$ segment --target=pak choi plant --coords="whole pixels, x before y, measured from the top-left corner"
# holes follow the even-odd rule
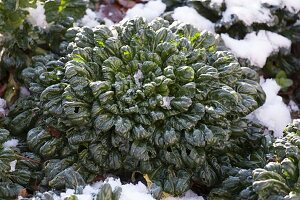
[[[31,107],[19,111],[18,116],[10,112],[8,127],[13,128],[14,120],[23,125],[16,133],[22,133],[28,130],[25,140],[30,150],[39,155],[44,162],[43,167],[44,177],[41,181],[41,185],[58,189],[71,188],[93,181],[100,175],[107,173],[121,174],[125,171],[133,173],[137,172],[148,175],[152,183],[150,189],[155,198],[160,198],[166,192],[177,196],[182,194],[194,185],[209,189],[224,180],[231,168],[238,166],[250,168],[258,167],[264,163],[265,139],[262,127],[243,118],[264,103],[265,95],[258,82],[259,78],[255,71],[241,66],[234,55],[218,44],[217,36],[205,31],[201,32],[191,25],[175,22],[171,24],[167,21],[160,18],[148,23],[141,18],[136,18],[110,28],[102,25],[94,28],[81,27],[70,28],[65,35],[66,40],[60,44],[61,55],[53,54],[33,57],[33,65],[23,70],[22,76],[33,97],[23,100],[25,104],[32,103]]]

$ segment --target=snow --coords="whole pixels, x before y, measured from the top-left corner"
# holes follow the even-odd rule
[[[86,8],[86,15],[83,16],[81,20],[80,20],[82,25],[85,26],[92,28],[100,24],[99,23],[97,20],[97,16],[95,12],[88,8],[87,10]]]
[[[288,106],[290,110],[291,111],[295,112],[299,111],[299,108],[297,104],[292,100],[291,99],[288,105]]]
[[[140,182],[139,181],[137,185],[131,184],[133,183],[123,185],[121,186],[122,190],[121,197],[120,195],[120,200],[137,200],[141,199],[146,200],[154,200],[154,199],[149,192],[147,188],[143,183]]]
[[[64,192],[60,193],[60,197],[62,197],[59,199],[64,199],[68,197],[69,197],[75,193],[75,190],[73,189],[67,189],[66,192]]]
[[[99,12],[95,12],[89,8],[86,9],[86,14],[79,20],[79,24],[83,26],[86,26],[91,28],[95,27],[101,24],[98,21],[98,19],[102,19],[106,26],[110,27],[115,24],[114,23],[114,22],[107,18],[102,16]]]
[[[83,194],[76,194],[76,197],[80,200],[92,200],[95,195],[99,192],[99,188],[101,188],[104,183],[107,183],[111,185],[113,192],[117,186],[122,188],[122,192],[120,198],[120,200],[135,200],[139,199],[148,200],[154,200],[154,199],[149,192],[147,188],[143,183],[139,182],[135,185],[130,183],[131,184],[126,184],[122,185],[120,179],[115,179],[111,177],[112,178],[108,178],[103,182],[104,181],[97,182],[91,185],[87,185],[83,190]],[[61,193],[61,199],[63,199],[72,195],[75,193],[75,189],[67,189],[65,193]]]
[[[140,4],[142,3],[137,4],[126,12],[126,15],[124,19],[130,19],[136,17],[142,17],[146,18],[147,21],[151,21],[165,12],[166,6],[161,0],[152,0],[154,1],[149,1],[149,2],[145,4]]]
[[[300,24],[300,19],[299,19],[295,22],[294,26],[299,26]]]
[[[9,139],[11,140],[7,140],[7,141],[3,143],[3,147],[5,148],[16,147],[18,144],[19,140],[15,139]]]
[[[84,187],[86,188],[83,189],[83,194],[86,194],[97,193],[98,190],[94,187],[90,186],[92,185],[88,185]],[[99,187],[100,186],[96,187],[99,188]]]
[[[114,22],[107,18],[103,18],[103,20],[106,26],[110,27],[114,25]]]
[[[15,161],[11,161],[10,164],[10,172],[14,172],[16,167],[17,160],[13,160]]]
[[[279,51],[282,49],[289,49],[291,45],[291,41],[288,39],[276,33],[270,32],[271,31],[260,30],[258,33],[252,32],[246,35],[244,39],[240,40],[235,39],[231,38],[228,34],[221,34],[222,39],[223,39],[226,46],[232,50],[235,55],[242,58],[246,58],[250,60],[251,64],[262,68],[265,64],[267,59],[270,55]]]
[[[7,112],[6,111],[7,103],[6,105],[6,100],[1,98],[0,99],[0,118],[2,116],[6,116]]]
[[[167,109],[171,109],[170,103],[172,99],[176,98],[174,97],[164,96],[162,99],[162,107],[166,108]]]
[[[45,11],[44,6],[40,3],[42,2],[37,2],[37,7],[35,8],[29,8],[26,10],[30,13],[29,14],[27,17],[27,21],[33,25],[34,26],[38,26],[42,28],[47,28],[48,26],[48,24],[46,20]]]
[[[266,102],[252,113],[248,116],[248,118],[259,122],[270,130],[274,130],[274,136],[276,137],[280,137],[283,135],[283,131],[286,125],[291,122],[291,118],[290,114],[289,109],[283,102],[281,97],[276,94],[280,91],[280,87],[276,82],[275,80],[271,79],[261,79],[261,85],[266,94]]]
[[[232,18],[235,17],[242,21],[248,26],[252,25],[254,23],[268,23],[272,24],[276,19],[272,16],[270,8],[264,6],[263,4],[267,4],[273,6],[277,6],[284,9],[288,10],[290,12],[295,14],[300,11],[300,0],[212,0],[210,5],[216,5],[220,7],[223,2],[226,4],[226,10],[222,13],[222,17],[221,21],[228,22],[232,21]]]
[[[232,20],[232,16],[235,15],[241,20],[248,26],[255,22],[258,23],[269,23],[273,21],[274,20],[272,14],[271,16],[270,10],[262,6],[261,1],[261,0],[242,1],[240,0],[225,0],[227,8],[226,8],[225,12],[222,13],[223,16],[222,21],[227,22]]]
[[[211,0],[211,4],[213,5],[214,4],[219,6],[225,1],[223,0]]]
[[[181,22],[191,24],[200,30],[206,30],[214,33],[214,23],[213,23],[199,14],[194,8],[183,6],[184,7],[179,7],[175,9],[173,14],[172,15],[173,18]]]
[[[282,2],[281,0],[261,0],[260,4],[261,3],[263,3],[274,6],[280,6]]]
[[[57,200],[62,200],[72,195],[76,195],[77,199],[80,200],[92,200],[96,198],[96,196],[103,184],[108,183],[112,187],[112,191],[113,191],[117,188],[115,187],[120,187],[122,190],[120,198],[120,200],[140,200],[138,199],[147,200],[155,200],[150,193],[147,187],[141,182],[139,182],[136,184],[128,183],[130,184],[122,184],[120,180],[112,177],[110,177],[103,181],[96,182],[90,185],[85,186],[82,192],[82,194],[75,194],[75,190],[73,189],[68,189],[64,192],[60,193],[60,196],[55,195],[54,199]],[[166,198],[165,200],[202,200],[204,199],[200,196],[199,196],[190,190],[188,191],[187,191],[183,197],[176,197],[176,198],[171,196]]]
[[[289,11],[293,13],[296,13],[300,11],[300,1],[298,0],[282,0],[283,4],[283,7],[284,5],[287,9]]]

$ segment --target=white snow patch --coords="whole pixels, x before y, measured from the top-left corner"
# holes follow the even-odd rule
[[[60,193],[60,195],[61,199],[65,199],[65,198],[69,197],[75,193],[75,190],[73,189],[67,189],[66,192],[64,192]]]
[[[276,137],[280,137],[283,135],[283,131],[287,124],[291,122],[291,118],[289,110],[287,106],[283,102],[281,97],[277,95],[278,91],[280,90],[280,86],[276,83],[276,81],[272,79],[268,79],[266,80],[262,79],[261,81],[261,85],[266,94],[266,101],[264,104],[249,115],[248,114],[248,118],[254,120],[254,121],[258,121],[269,129],[274,131],[274,136]]]
[[[260,4],[261,3],[263,3],[274,6],[280,6],[282,2],[282,0],[261,0]]]
[[[82,25],[85,26],[92,28],[100,24],[99,23],[97,20],[97,16],[95,12],[88,8],[87,10],[86,8],[86,14],[82,17],[81,22]]]
[[[113,191],[114,189],[115,191],[116,187],[121,187],[122,185],[121,181],[119,180],[121,179],[116,179],[112,177],[107,178],[104,182],[105,183],[111,184],[110,185],[112,188]]]
[[[173,18],[178,21],[190,24],[194,26],[200,30],[206,30],[214,33],[214,23],[213,23],[199,14],[194,8],[183,6],[184,7],[179,7],[175,9],[173,14],[172,15]]]
[[[114,22],[107,18],[103,18],[103,22],[104,21],[106,26],[110,27],[114,25]]]
[[[281,48],[285,49],[289,49],[291,45],[291,41],[288,39],[276,33],[271,32],[269,31],[261,30],[257,33],[253,32],[246,35],[244,39],[240,40],[233,39],[227,34],[221,34],[222,39],[223,39],[226,46],[232,50],[235,55],[242,58],[246,58],[250,60],[251,64],[262,68],[265,64],[268,57],[273,53],[278,52]]]
[[[300,11],[300,1],[298,0],[282,0],[283,4],[283,7],[284,5],[287,9],[289,11],[293,13],[296,13]]]
[[[117,187],[121,187],[122,191],[121,193],[120,200],[155,200],[150,193],[147,187],[141,182],[139,182],[135,185],[131,183],[122,185],[120,179],[116,179],[112,177],[108,178],[104,181],[100,181],[84,187],[82,194],[75,194],[75,190],[73,189],[67,189],[66,192],[60,194],[60,196],[54,196],[54,200],[62,200],[73,195],[75,195],[78,199],[79,200],[93,200],[97,197],[96,196],[103,184],[107,183],[111,185],[113,192],[116,188]],[[178,198],[170,197],[169,197],[164,200],[203,200],[202,196],[197,196],[195,193],[190,190],[188,191],[187,191],[183,197],[176,197]]]
[[[38,26],[42,28],[47,28],[48,26],[48,24],[46,20],[45,11],[43,4],[41,2],[37,2],[37,7],[35,8],[29,8],[26,10],[30,13],[29,14],[27,17],[27,21],[33,25],[34,26]]]
[[[120,180],[121,179],[117,179],[110,177],[111,178],[107,178],[103,183],[103,181],[97,182],[91,185],[87,185],[83,190],[83,194],[76,194],[76,197],[80,200],[92,200],[96,196],[103,184],[107,183],[111,185],[113,192],[117,186],[122,188],[122,192],[120,198],[120,200],[135,200],[139,199],[148,200],[154,200],[146,186],[143,183],[139,182],[135,185],[130,183],[131,184],[124,184],[123,186]],[[67,189],[65,193],[61,193],[60,198],[58,199],[63,199],[70,196],[75,194],[75,190],[73,189]]]
[[[58,195],[54,194],[53,199],[56,200],[60,200],[60,197]]]
[[[220,6],[221,6],[221,4],[225,1],[223,0],[211,0],[211,3],[209,3],[213,5],[214,4]]]
[[[211,3],[219,6],[224,2],[226,5],[226,10],[222,14],[222,21],[227,22],[232,20],[232,17],[237,16],[237,18],[244,22],[248,26],[254,23],[273,23],[275,20],[274,16],[271,15],[271,10],[262,4],[267,4],[273,6],[277,6],[281,8],[285,9],[292,13],[296,13],[300,11],[300,0],[212,0]]]
[[[162,107],[166,108],[167,109],[171,109],[171,105],[170,104],[173,98],[174,100],[175,97],[164,96],[162,99]]]
[[[288,106],[290,110],[291,111],[295,112],[299,111],[299,108],[297,104],[292,100],[291,99],[288,105]]]
[[[139,88],[141,85],[140,80],[143,79],[143,74],[141,70],[139,68],[138,70],[134,75],[134,79],[135,83]]]
[[[97,190],[100,186],[97,187],[97,188],[90,186],[92,185],[88,185],[84,187],[86,188],[83,189],[83,194],[90,194],[95,193],[95,194],[99,191]]]
[[[130,183],[131,184],[126,184],[121,186],[122,190],[121,197],[120,195],[120,200],[141,200],[139,199],[146,200],[154,200],[154,199],[149,192],[149,191],[145,185],[143,183],[139,182],[135,185]]]
[[[225,0],[226,5],[226,9],[222,14],[223,16],[222,21],[227,22],[232,20],[232,16],[235,15],[241,20],[248,26],[255,22],[260,23],[266,23],[271,22],[274,20],[272,15],[271,14],[269,9],[262,6],[261,1],[262,0],[254,0],[248,1],[242,0],[244,1],[238,0]]]
[[[299,19],[295,22],[294,26],[296,26],[300,25],[300,19]]]
[[[136,17],[142,17],[146,18],[147,21],[151,21],[155,18],[159,16],[165,11],[166,7],[166,5],[160,0],[152,0],[154,1],[149,1],[149,2],[145,4],[141,4],[141,3],[135,5],[135,6],[128,10],[124,19],[130,19]]]
[[[16,167],[17,160],[13,160],[15,161],[11,161],[10,164],[10,172],[14,172]]]
[[[19,140],[15,139],[9,139],[11,140],[7,140],[7,141],[3,143],[3,147],[5,148],[16,147],[18,144]]]

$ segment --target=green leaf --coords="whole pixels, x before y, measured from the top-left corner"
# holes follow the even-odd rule
[[[132,123],[130,119],[126,118],[118,117],[115,123],[115,132],[120,135],[126,138],[130,137],[130,133],[129,133],[132,128]]]
[[[184,66],[177,68],[175,71],[176,78],[180,79],[179,80],[179,81],[186,82],[190,82],[194,80],[194,77],[195,73],[192,67],[188,66]]]
[[[76,20],[80,18],[84,15],[86,8],[86,2],[81,0],[69,1],[71,0],[60,0],[62,1],[54,0],[47,0],[44,5],[45,11],[46,19],[48,23],[52,22],[56,21],[55,22],[63,20],[68,17],[72,17]]]

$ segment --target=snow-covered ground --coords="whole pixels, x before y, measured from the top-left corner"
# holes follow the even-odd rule
[[[222,21],[227,22],[232,20],[232,16],[236,16],[238,19],[242,20],[245,25],[250,25],[254,23],[268,23],[272,24],[276,20],[271,14],[271,10],[263,6],[263,4],[267,4],[270,6],[278,6],[289,11],[293,13],[297,13],[300,9],[300,2],[297,0],[212,0],[211,5],[217,6],[221,6],[222,2],[226,4],[226,10],[222,14]]]
[[[270,130],[274,131],[274,135],[275,137],[279,137],[283,135],[283,131],[286,125],[292,121],[291,118],[290,111],[287,105],[282,101],[282,97],[281,97],[277,95],[280,89],[280,87],[276,82],[276,81],[272,79],[268,79],[266,80],[262,78],[260,83],[262,87],[266,94],[266,100],[264,104],[259,108],[249,115],[248,118],[257,121],[261,124],[265,126]]]
[[[278,53],[281,48],[285,49],[289,49],[291,45],[291,41],[285,37],[282,36],[276,33],[270,32],[271,31],[260,30],[258,33],[254,32],[247,34],[243,40],[239,40],[231,38],[228,34],[220,34],[225,44],[236,56],[249,59],[252,65],[257,66],[262,68],[265,64],[268,57],[274,53]]]
[[[195,9],[190,7],[185,6],[183,7],[179,7],[175,9],[173,15],[172,13],[172,17],[176,20],[187,23],[191,24],[200,30],[206,30],[214,33],[214,23],[213,23],[207,19],[200,15],[198,13]]]
[[[120,200],[156,200],[150,195],[149,191],[145,185],[143,183],[139,182],[136,184],[122,184],[120,180],[121,179],[110,178],[108,178],[104,181],[100,181],[84,187],[81,194],[75,194],[75,190],[73,189],[67,189],[66,192],[61,193],[60,196],[56,195],[54,196],[54,200],[62,200],[73,195],[75,195],[76,196],[78,200],[93,200],[95,199],[97,194],[103,185],[103,184],[108,183],[112,187],[112,191],[114,191],[119,186],[122,190]],[[204,199],[200,196],[199,196],[190,190],[188,191],[187,191],[183,197],[174,197],[170,196],[164,199],[165,200],[202,200]]]
[[[136,17],[140,17],[141,16],[145,18],[146,18],[147,21],[151,21],[162,14],[163,14],[166,8],[166,5],[160,0],[152,0],[145,4],[137,4],[132,8],[128,10],[124,19],[125,20]]]

